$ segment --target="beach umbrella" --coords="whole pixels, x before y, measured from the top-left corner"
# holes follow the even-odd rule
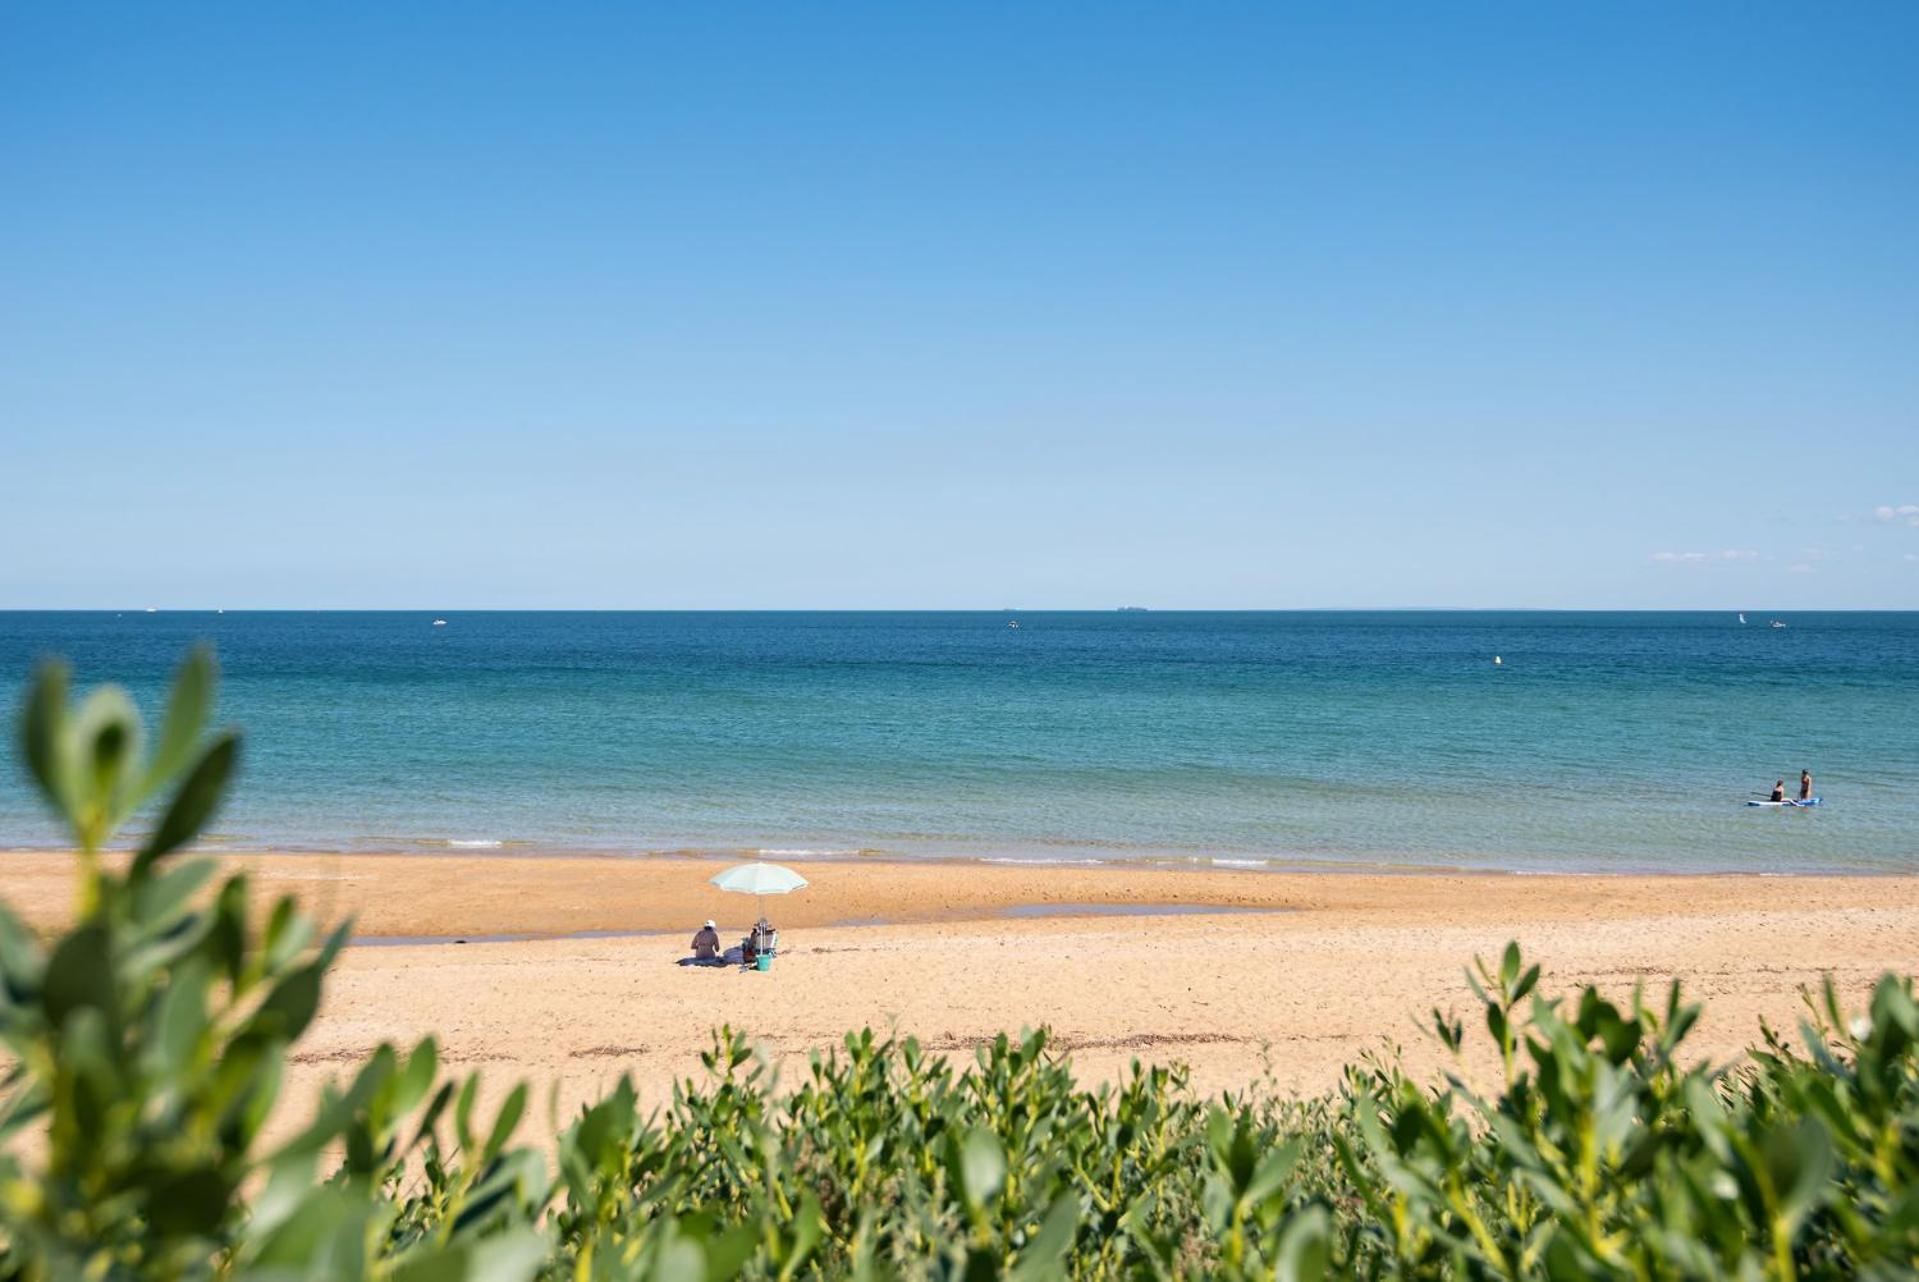
[[[723,891],[755,895],[757,899],[770,894],[775,895],[787,894],[807,886],[807,881],[791,868],[764,862],[754,862],[733,867],[714,876],[709,880]]]

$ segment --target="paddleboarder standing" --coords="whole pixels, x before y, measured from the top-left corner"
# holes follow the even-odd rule
[[[1811,800],[1813,793],[1813,779],[1808,770],[1802,770],[1799,786],[1799,799],[1803,802]]]

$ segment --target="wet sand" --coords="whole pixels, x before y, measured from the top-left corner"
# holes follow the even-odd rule
[[[337,1072],[379,1043],[437,1034],[450,1064],[482,1069],[495,1090],[520,1077],[559,1084],[562,1116],[627,1072],[655,1103],[697,1064],[715,1026],[745,1029],[790,1074],[803,1070],[805,1053],[864,1025],[911,1034],[960,1055],[1001,1031],[1050,1024],[1085,1079],[1117,1076],[1131,1059],[1186,1062],[1202,1091],[1262,1083],[1289,1093],[1327,1091],[1357,1054],[1400,1046],[1414,1072],[1436,1072],[1446,1060],[1422,1028],[1433,1006],[1467,1012],[1472,1000],[1461,974],[1475,953],[1492,956],[1514,937],[1548,970],[1548,992],[1596,981],[1623,999],[1638,982],[1659,993],[1676,976],[1708,1009],[1691,1044],[1697,1053],[1723,1062],[1755,1040],[1761,1016],[1790,1030],[1802,1012],[1798,990],[1829,972],[1855,1002],[1881,971],[1919,972],[1919,877],[1627,877],[1312,873],[827,860],[796,863],[812,886],[766,905],[783,932],[782,953],[769,973],[679,967],[692,931],[710,915],[732,943],[753,919],[753,900],[719,893],[706,880],[731,860],[275,854],[221,857],[252,874],[259,895],[293,894],[329,921],[353,915],[359,934],[389,942],[349,949],[330,983],[321,1019],[296,1050],[295,1082]],[[6,854],[5,897],[15,910],[43,927],[63,920],[71,902],[71,865],[62,855]]]

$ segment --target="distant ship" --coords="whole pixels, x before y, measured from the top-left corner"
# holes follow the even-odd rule
[[[1148,612],[1148,607],[1132,605],[1118,607],[1118,612],[1126,613],[1139,612]]]

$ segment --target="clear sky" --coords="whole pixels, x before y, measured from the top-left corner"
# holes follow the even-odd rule
[[[0,12],[0,607],[684,607],[1919,606],[1919,4],[1831,4],[271,4],[7,4]]]

